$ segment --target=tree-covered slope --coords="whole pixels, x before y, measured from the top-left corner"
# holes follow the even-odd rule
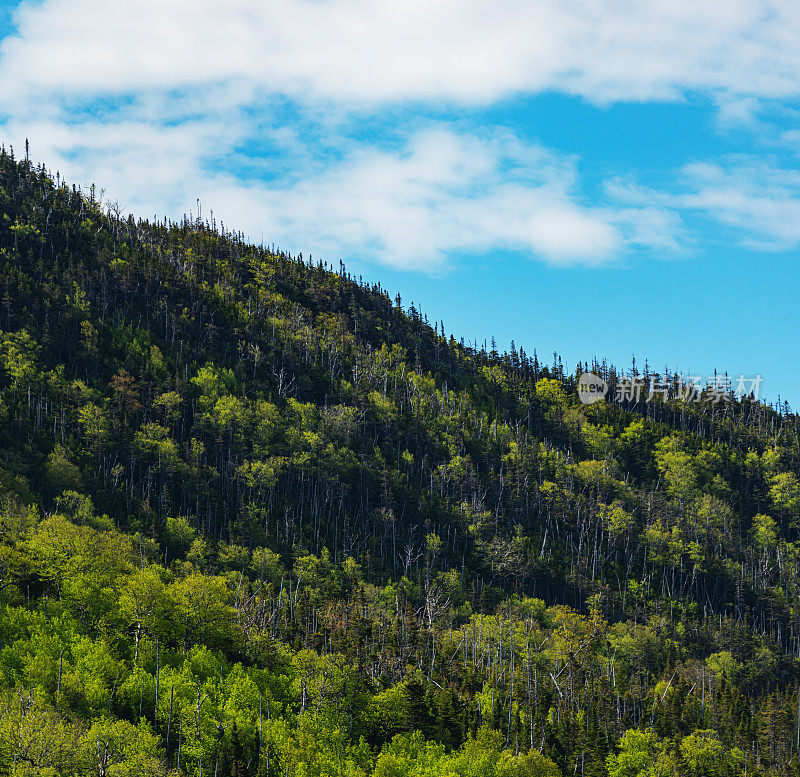
[[[126,218],[36,167],[2,152],[0,167],[0,774],[40,774],[423,775],[657,775],[798,774],[800,428],[795,414],[749,401],[578,403],[575,375],[565,374],[557,355],[547,367],[523,352],[469,348],[381,289],[324,266],[249,243],[212,222],[152,223]],[[611,366],[594,364],[613,389],[619,376]]]

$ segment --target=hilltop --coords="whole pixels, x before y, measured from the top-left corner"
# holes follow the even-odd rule
[[[614,401],[615,389],[630,374],[601,362],[567,372],[556,355],[544,365],[535,353],[470,347],[382,288],[334,268],[249,242],[210,221],[152,222],[124,216],[32,163],[1,152],[0,169],[0,773],[17,774],[424,775],[685,775],[798,774],[800,651],[800,423],[790,409],[727,396],[686,403],[669,391],[648,401]],[[611,388],[606,400],[583,406],[575,387],[582,371],[597,373]],[[677,388],[677,376],[657,376]]]

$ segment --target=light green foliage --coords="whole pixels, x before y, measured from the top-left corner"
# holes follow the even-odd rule
[[[135,626],[135,637],[137,645],[140,638],[145,634],[166,639],[173,635],[177,627],[174,617],[175,603],[162,578],[161,572],[158,568],[147,567],[133,571],[121,585],[119,604],[120,615],[126,626]]]
[[[610,754],[607,760],[608,777],[661,777],[677,773],[677,765],[672,761],[672,772],[668,772],[663,769],[665,756],[664,745],[652,730],[644,730],[632,729],[625,732],[620,741],[618,754]]]
[[[39,349],[31,335],[24,329],[14,333],[6,333],[0,332],[0,367],[10,379],[12,388],[15,392],[26,391],[37,378],[39,371],[37,364]]]
[[[48,457],[45,467],[45,472],[51,488],[54,493],[59,493],[65,490],[78,490],[82,488],[83,482],[80,470],[72,461],[66,449],[58,444]]]
[[[0,769],[11,777],[57,777],[86,774],[83,770],[85,762],[80,729],[60,717],[53,708],[36,695],[8,692],[0,696]],[[20,758],[21,753],[25,756],[24,760]]]
[[[224,579],[196,573],[192,574],[170,586],[169,592],[175,603],[175,618],[182,625],[184,647],[191,644],[204,643],[215,647],[222,646],[229,643],[233,635],[234,612],[230,604],[231,594]]]
[[[502,753],[496,767],[497,777],[561,777],[561,772],[553,761],[536,750],[532,750],[525,754],[514,756],[508,751]]]
[[[576,479],[580,482],[597,489],[604,494],[614,494],[619,484],[613,479],[613,469],[610,462],[606,460],[585,460],[575,465],[574,470]]]
[[[588,450],[595,459],[605,459],[609,453],[613,451],[613,431],[610,427],[606,426],[599,427],[586,421],[582,426],[581,435]]]
[[[426,549],[431,559],[435,559],[441,550],[442,546],[442,541],[440,537],[433,533],[426,535]]]
[[[401,687],[395,686],[373,696],[370,700],[366,714],[369,729],[378,740],[389,741],[395,735],[406,730],[408,726],[409,712],[407,698]]]
[[[618,501],[614,501],[611,505],[601,505],[600,510],[600,516],[604,524],[611,533],[616,536],[624,533],[630,529],[634,523],[634,519],[632,515],[624,509],[622,503]]]
[[[268,548],[255,548],[252,555],[251,568],[260,580],[271,582],[277,585],[286,575],[286,570],[278,554]]]
[[[208,558],[208,548],[206,540],[202,537],[198,537],[193,540],[189,549],[186,555],[187,569],[187,574],[195,569],[204,569]]]
[[[770,516],[762,514],[756,514],[752,520],[752,534],[757,546],[763,549],[771,549],[776,546],[779,535],[779,529],[776,523]]]
[[[303,580],[309,592],[314,596],[324,600],[337,599],[349,594],[355,581],[359,574],[359,568],[357,562],[349,557],[344,560],[341,566],[332,563],[329,551],[324,548],[319,557],[309,553],[302,554],[295,563],[295,570],[299,579]]]
[[[36,507],[25,505],[16,494],[3,492],[0,496],[0,538],[6,542],[16,542],[21,536],[34,527],[38,520],[38,512]]]
[[[800,479],[792,472],[780,472],[771,477],[769,495],[776,512],[796,521],[800,515]]]
[[[101,407],[94,403],[88,403],[78,409],[78,418],[84,433],[91,446],[98,449],[108,441],[111,427],[110,422]]]
[[[624,469],[640,476],[652,469],[651,456],[655,435],[652,429],[642,420],[633,419],[617,437],[614,442],[615,451]]]
[[[10,694],[0,698],[0,770],[13,777],[94,777],[99,774],[108,777],[165,777],[168,773],[163,761],[163,752],[158,737],[144,724],[135,726],[128,722],[105,717],[98,720],[85,730],[76,722],[60,716],[51,706],[32,695],[20,697]]]
[[[537,382],[535,388],[537,398],[545,402],[553,405],[562,407],[566,405],[566,396],[560,382],[549,378],[543,378]]]
[[[219,398],[214,406],[213,417],[213,422],[217,429],[221,433],[232,432],[241,428],[245,421],[246,413],[244,404],[238,399],[232,396],[224,396]]]
[[[285,465],[285,461],[277,458],[272,458],[268,461],[252,461],[244,462],[239,468],[238,473],[244,482],[252,489],[271,489],[275,486],[278,476]]]
[[[98,515],[90,497],[83,493],[72,491],[65,491],[59,496],[55,498],[55,503],[60,513],[64,514],[73,522],[79,525],[89,526],[100,531],[109,532],[113,537],[114,533],[113,521],[106,515]]]
[[[280,440],[283,423],[283,419],[279,410],[275,405],[262,399],[257,399],[253,405],[252,410],[253,423],[252,438],[254,453],[262,457],[269,456],[274,444]]]
[[[397,409],[392,400],[387,397],[382,396],[379,391],[373,391],[369,396],[369,401],[373,409],[375,414],[380,421],[385,424],[389,424],[393,422],[397,415]]]
[[[355,745],[350,742],[340,726],[332,725],[320,717],[306,713],[298,716],[297,726],[287,726],[283,720],[269,728],[269,740],[280,762],[285,765],[290,774],[299,777],[367,777],[370,757],[368,746],[363,741]]]
[[[744,755],[738,748],[728,749],[717,739],[716,734],[713,730],[698,730],[683,739],[680,744],[680,753],[685,764],[687,777],[734,777],[742,774],[744,766]]]
[[[236,386],[235,378],[230,370],[217,368],[214,364],[207,364],[199,369],[196,376],[191,379],[191,383],[198,389],[207,402],[206,408],[211,409],[220,397],[232,392]]]
[[[98,531],[88,526],[77,526],[64,516],[57,514],[42,521],[23,543],[32,571],[41,578],[52,582],[63,596],[78,612],[95,621],[103,611],[113,606],[115,596],[114,587],[119,577],[130,566],[131,548],[129,540],[113,532]]]
[[[703,494],[696,503],[696,516],[690,523],[689,529],[696,536],[712,540],[716,538],[725,541],[730,541],[736,520],[734,513],[728,503],[710,494]]]
[[[165,531],[165,539],[167,546],[173,555],[182,555],[186,553],[196,538],[197,537],[195,529],[191,526],[187,517],[181,516],[174,518],[170,516],[166,517]]]
[[[154,406],[162,411],[164,415],[164,423],[169,424],[174,423],[177,419],[180,413],[180,408],[182,401],[180,393],[173,391],[169,391],[161,394],[154,399]]]
[[[199,369],[196,376],[191,378],[191,382],[198,392],[197,405],[203,423],[207,426],[212,427],[217,423],[215,413],[221,398],[226,397],[235,391],[236,381],[232,371],[224,368],[220,369],[212,364],[207,364]],[[226,406],[224,402],[220,407],[224,417]]]
[[[246,568],[250,561],[250,553],[248,549],[239,545],[220,542],[218,549],[218,559],[220,564],[224,567],[240,572]]]
[[[418,731],[408,735],[397,735],[390,744],[383,748],[376,762],[373,777],[427,777],[436,774],[448,774],[439,768],[444,755],[444,747],[438,744],[426,742]]]
[[[503,748],[502,737],[496,732],[482,727],[474,739],[469,739],[459,751],[448,754],[440,745],[425,742],[418,732],[408,735],[399,735],[380,753],[372,777],[561,777],[561,772],[553,762],[535,750],[516,756]]]
[[[134,436],[134,446],[147,460],[168,471],[173,472],[182,470],[183,468],[178,447],[174,440],[170,437],[169,430],[157,423],[149,423],[142,427]]]
[[[64,705],[68,709],[78,710],[91,717],[100,715],[108,709],[113,689],[119,685],[126,673],[125,665],[113,656],[109,645],[103,640],[93,640],[87,637],[79,637],[70,647],[71,659],[63,668],[61,690]]]
[[[166,773],[162,760],[163,754],[158,737],[144,724],[135,726],[125,721],[104,719],[94,724],[84,736],[83,743],[89,761],[99,774],[109,777],[157,777]]]
[[[733,656],[729,651],[720,651],[709,656],[706,660],[706,664],[713,674],[719,679],[726,677],[728,681],[734,680],[737,673],[741,670],[742,666]]]
[[[329,436],[339,439],[346,444],[349,444],[352,437],[357,430],[361,414],[358,408],[341,405],[336,405],[330,407],[324,408],[321,414],[321,419],[324,425],[326,431]]]
[[[670,493],[678,500],[685,501],[693,495],[697,487],[697,465],[691,455],[684,450],[682,442],[677,437],[668,437],[661,440],[656,446],[656,461],[658,468],[665,480]]]

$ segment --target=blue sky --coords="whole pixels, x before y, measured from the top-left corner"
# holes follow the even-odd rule
[[[694,375],[761,373],[765,396],[800,406],[800,367],[797,361],[800,263],[800,6],[779,0],[570,2],[566,0],[233,0],[223,3],[206,0],[43,0],[0,5],[0,139],[20,148],[28,136],[34,156],[81,184],[97,183],[108,202],[141,216],[181,216],[197,206],[254,239],[338,263],[392,290],[467,341],[495,338],[547,356],[557,349],[569,366],[596,356],[627,368],[632,358]]]

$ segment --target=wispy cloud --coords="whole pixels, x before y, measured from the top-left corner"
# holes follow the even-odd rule
[[[141,215],[166,213],[177,218],[198,199],[220,219],[245,230],[250,237],[331,258],[352,256],[405,269],[436,271],[446,267],[453,257],[499,250],[517,251],[556,264],[598,264],[612,260],[632,246],[652,248],[674,247],[674,216],[654,206],[584,205],[576,159],[523,141],[504,130],[480,135],[458,132],[445,125],[410,133],[399,148],[388,149],[362,143],[345,144],[337,161],[296,155],[292,167],[280,176],[272,169],[249,178],[232,175],[219,160],[229,158],[251,129],[244,120],[225,123],[204,121],[157,127],[128,119],[110,124],[88,121],[68,127],[53,121],[13,125],[7,130],[21,140],[25,132],[37,153],[77,181],[99,181],[124,209]],[[279,127],[260,142],[290,149],[299,141]]]
[[[528,253],[555,264],[600,263],[616,256],[630,240],[642,238],[632,225],[636,217],[610,209],[582,205],[576,187],[577,173],[574,161],[520,141],[505,133],[486,138],[441,129],[422,131],[410,137],[406,146],[398,151],[361,148],[321,176],[300,180],[286,189],[263,191],[264,212],[272,231],[287,230],[290,235],[302,235],[320,250],[333,247],[341,254],[365,253],[374,259],[407,268],[432,269],[445,264],[450,256],[504,249]]]
[[[800,246],[800,171],[781,167],[765,159],[748,155],[736,155],[712,162],[702,161],[685,165],[669,184],[656,189],[619,179],[608,181],[606,187],[607,196],[616,201],[627,202],[636,207],[653,206],[668,212],[678,212],[691,216],[699,216],[728,229],[723,234],[725,240],[758,251],[792,250]]]
[[[781,169],[763,161],[744,158],[740,160],[733,160],[729,165],[698,163],[686,166],[683,171],[689,192],[678,197],[677,204],[685,208],[697,210],[731,228],[742,245],[758,250],[783,250],[796,248],[800,243],[800,171]]]

